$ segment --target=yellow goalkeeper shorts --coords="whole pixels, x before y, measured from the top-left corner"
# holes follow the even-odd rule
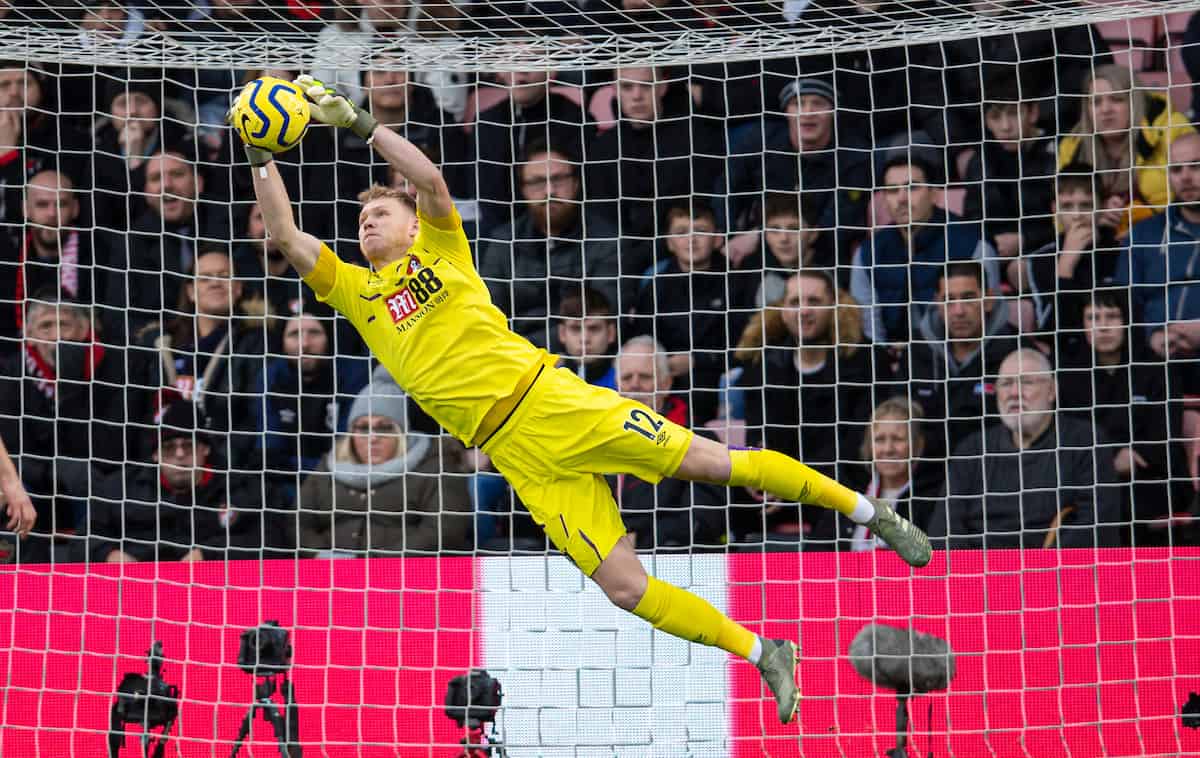
[[[567,369],[544,369],[514,413],[482,448],[556,546],[589,577],[626,531],[604,474],[630,474],[653,484],[675,473],[691,442],[693,432],[672,422],[638,402],[623,397],[609,389],[589,385]]]

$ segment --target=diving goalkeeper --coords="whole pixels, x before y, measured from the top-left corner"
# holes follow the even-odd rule
[[[371,269],[343,262],[325,244],[296,227],[286,191],[269,152],[246,145],[256,194],[268,234],[317,296],[348,318],[403,389],[453,436],[487,453],[552,541],[621,608],[680,638],[724,649],[755,664],[777,701],[778,717],[785,724],[794,718],[800,696],[795,677],[799,649],[793,641],[761,638],[692,593],[648,576],[636,555],[604,475],[625,472],[655,484],[666,476],[764,490],[785,500],[831,507],[872,530],[914,567],[925,566],[932,555],[927,537],[883,502],[868,499],[785,455],[766,450],[729,449],[671,422],[644,405],[584,382],[567,369],[555,369],[557,358],[512,332],[474,267],[460,218],[439,169],[415,146],[318,81],[304,75],[296,81],[310,97],[313,119],[350,130],[365,140],[417,189],[415,203],[402,191],[374,186],[360,194],[359,245]]]

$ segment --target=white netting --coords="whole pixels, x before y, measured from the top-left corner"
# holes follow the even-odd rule
[[[122,673],[144,671],[152,641],[163,642],[162,679],[182,689],[172,735],[181,756],[228,754],[251,703],[285,705],[283,692],[257,691],[242,632],[274,619],[290,632],[299,744],[312,756],[452,755],[463,734],[442,712],[451,678],[483,666],[505,685],[499,732],[515,756],[868,755],[895,746],[895,700],[856,675],[846,648],[867,622],[911,625],[949,640],[959,659],[951,689],[912,701],[913,743],[922,755],[1200,755],[1200,736],[1178,720],[1189,691],[1200,690],[1197,464],[1200,459],[1200,212],[1192,80],[1200,75],[1200,2],[531,2],[95,4],[17,2],[0,5],[0,429],[39,518],[29,539],[0,531],[1,754],[17,756],[100,755]],[[933,565],[915,573],[850,520],[739,488],[607,477],[649,572],[697,593],[756,633],[802,640],[800,726],[781,727],[752,667],[662,633],[618,609],[551,546],[487,459],[450,438],[380,372],[353,327],[314,298],[266,238],[239,143],[222,122],[231,95],[252,77],[313,71],[423,149],[441,168],[463,219],[478,272],[514,330],[563,356],[563,365],[729,445],[774,447],[898,508],[936,535]],[[300,226],[359,264],[357,193],[372,183],[403,184],[379,154],[353,134],[318,126],[277,161]],[[279,754],[273,725],[254,717],[252,754]],[[147,719],[136,708],[120,713],[134,734]],[[463,373],[487,374],[486,354]],[[18,494],[0,468],[5,499]]]
[[[649,3],[629,14],[622,11],[621,2],[528,2],[512,0],[473,4],[451,1],[371,4],[388,23],[377,42],[379,48],[393,54],[392,67],[412,70],[489,71],[535,68],[606,69],[619,65],[725,63],[942,41],[1118,20],[1196,9],[1194,0],[1098,2],[1067,0],[961,3],[950,0],[862,4],[851,1],[706,4]],[[146,35],[131,39],[97,30],[77,31],[78,8],[12,3],[0,37],[6,55],[24,60],[91,63],[99,65],[178,65],[220,69],[232,61],[249,68],[300,68],[311,60],[314,40],[330,18],[358,16],[358,6],[333,3],[314,6],[265,3],[220,5],[223,14],[188,4],[153,4],[137,11],[153,21]],[[524,44],[513,44],[514,33],[524,38]]]

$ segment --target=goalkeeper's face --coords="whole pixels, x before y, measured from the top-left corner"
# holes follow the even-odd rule
[[[412,245],[420,228],[416,215],[408,206],[393,198],[381,198],[367,202],[360,213],[359,242],[363,255],[378,268],[402,257]]]

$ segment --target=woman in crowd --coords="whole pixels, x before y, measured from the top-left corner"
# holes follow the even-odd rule
[[[1060,169],[1074,162],[1092,166],[1099,176],[1106,197],[1098,198],[1097,209],[1108,209],[1097,216],[1097,223],[1113,228],[1117,237],[1122,237],[1130,226],[1164,209],[1168,199],[1167,169],[1169,145],[1180,135],[1194,131],[1186,116],[1173,111],[1169,98],[1165,94],[1144,90],[1127,67],[1116,65],[1096,66],[1088,84],[1091,107],[1082,109],[1079,121],[1059,145],[1058,160]]]
[[[351,406],[349,430],[314,472],[304,481],[298,501],[301,550],[319,557],[355,557],[471,551],[474,545],[474,517],[466,476],[442,473],[462,468],[453,458],[463,449],[451,440],[443,444],[438,437],[413,433],[406,430],[406,397],[381,366]]]
[[[887,500],[896,510],[922,529],[926,528],[940,490],[939,467],[922,459],[926,440],[922,426],[924,412],[920,404],[900,397],[892,397],[876,406],[859,450],[870,478],[861,488],[867,496]],[[850,535],[852,551],[873,550],[879,544],[877,538],[862,527],[843,519],[844,527],[841,533]]]

